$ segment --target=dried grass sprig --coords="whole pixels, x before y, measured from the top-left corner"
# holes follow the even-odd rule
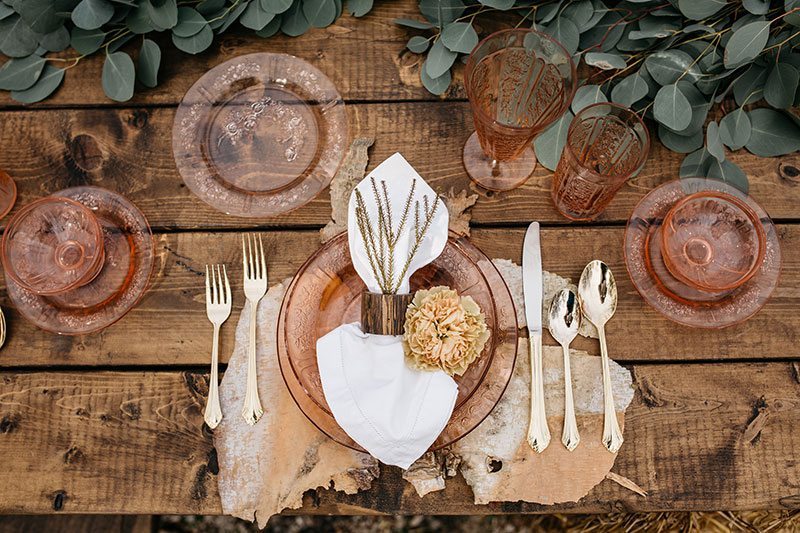
[[[437,212],[438,200],[431,205],[428,196],[423,196],[423,216],[420,215],[420,201],[413,201],[416,190],[416,178],[412,182],[398,226],[395,230],[388,187],[385,181],[381,180],[380,190],[374,177],[371,177],[371,186],[376,206],[378,221],[372,221],[360,190],[355,189],[356,205],[355,212],[359,231],[362,237],[370,266],[383,294],[396,294]],[[414,241],[398,276],[395,270],[395,257],[396,247],[407,225],[412,205],[414,206],[414,225],[413,229]]]

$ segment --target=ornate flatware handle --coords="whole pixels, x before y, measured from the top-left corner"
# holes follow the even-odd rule
[[[260,419],[263,414],[263,409],[261,405],[258,392],[256,354],[256,342],[257,302],[250,301],[251,312],[249,332],[247,380],[246,393],[242,412],[242,416],[249,425],[253,425]]]
[[[613,392],[610,375],[609,360],[604,327],[598,327],[601,352],[603,385],[604,391],[604,420],[603,443],[611,453],[616,453],[622,445],[624,440],[617,420],[613,396]]]
[[[531,409],[530,423],[527,438],[528,443],[536,452],[541,453],[548,447],[551,438],[547,422],[544,401],[543,360],[542,359],[542,339],[540,334],[531,334],[530,341],[531,365]]]

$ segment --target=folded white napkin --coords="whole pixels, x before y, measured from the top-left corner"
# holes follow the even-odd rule
[[[456,382],[443,371],[418,371],[407,366],[400,336],[383,336],[363,333],[359,323],[342,325],[317,341],[317,360],[324,393],[336,421],[352,439],[383,463],[407,468],[427,450],[445,427],[452,413],[458,392]],[[433,261],[443,250],[448,238],[448,211],[436,194],[400,154],[396,153],[381,164],[356,186],[364,201],[371,220],[378,223],[378,205],[373,192],[373,177],[382,195],[385,181],[396,231],[412,186],[415,181],[413,202],[419,201],[422,219],[425,196],[430,204],[439,202],[431,223],[407,271],[399,282],[398,294],[409,293],[409,279],[415,271]],[[355,269],[371,292],[380,293],[381,287],[373,272],[356,219],[356,194],[354,190],[349,203],[348,230],[350,251]],[[415,240],[414,207],[395,248],[394,265],[404,265]]]

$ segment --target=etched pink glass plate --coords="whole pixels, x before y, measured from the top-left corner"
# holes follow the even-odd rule
[[[92,281],[79,287],[53,295],[39,295],[25,288],[6,275],[8,294],[21,314],[38,327],[59,334],[76,335],[96,332],[114,323],[127,313],[139,300],[148,286],[154,262],[154,244],[152,234],[144,215],[129,201],[117,193],[100,188],[87,186],[66,189],[51,195],[76,201],[86,207],[94,214],[102,229],[104,254],[102,267]]]
[[[256,53],[235,58],[219,65],[202,76],[186,93],[177,111],[173,126],[173,150],[178,170],[190,190],[206,203],[227,214],[245,217],[264,217],[280,215],[303,205],[315,197],[330,183],[345,153],[348,139],[348,123],[343,100],[332,82],[314,66],[294,56],[276,53]]]
[[[360,450],[359,446],[337,425],[324,398],[316,360],[316,340],[338,326],[359,320],[361,295],[366,288],[352,266],[346,234],[341,234],[319,249],[296,274],[285,295],[278,322],[278,352],[282,375],[292,396],[305,415],[323,432],[343,445]],[[490,413],[504,392],[513,371],[517,350],[517,326],[515,309],[508,288],[490,259],[465,238],[451,238],[439,258],[413,275],[411,279],[412,290],[446,284],[463,295],[470,295],[480,306],[492,335],[483,352],[462,376],[454,377],[460,389],[451,420],[430,449],[437,449],[452,443],[470,432]]]
[[[624,250],[627,269],[635,287],[649,305],[668,318],[684,325],[701,328],[722,328],[745,321],[759,311],[768,300],[779,280],[781,263],[780,244],[775,227],[768,215],[754,200],[737,189],[720,181],[701,178],[690,178],[671,181],[655,189],[643,198],[634,210],[626,229]],[[664,262],[662,252],[662,229],[671,209],[680,201],[702,191],[712,194],[719,193],[734,198],[755,214],[755,218],[765,237],[765,249],[760,264],[754,274],[738,286],[726,291],[708,291],[689,285],[674,277]],[[703,209],[702,223],[707,225],[711,211]]]

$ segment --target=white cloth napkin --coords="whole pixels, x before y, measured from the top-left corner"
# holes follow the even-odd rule
[[[342,325],[317,341],[317,360],[324,393],[336,421],[352,439],[383,463],[407,468],[427,450],[445,427],[452,413],[458,392],[457,385],[451,377],[442,371],[418,371],[407,366],[400,336],[383,336],[364,333],[358,323]],[[448,237],[448,211],[436,194],[400,154],[396,153],[378,166],[355,188],[361,192],[372,222],[378,219],[371,178],[375,179],[382,192],[381,180],[386,183],[396,229],[412,184],[416,180],[414,199],[424,206],[423,197],[427,196],[429,203],[439,202],[434,218],[411,264],[400,283],[398,294],[409,293],[409,279],[415,271],[431,262],[442,253]],[[355,190],[350,199],[348,219],[348,234],[351,255],[355,269],[371,292],[381,293],[381,288],[371,269],[355,214]],[[404,265],[414,242],[413,208],[395,250],[394,265]]]

